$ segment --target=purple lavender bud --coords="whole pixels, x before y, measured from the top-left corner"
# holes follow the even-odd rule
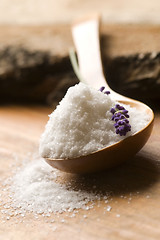
[[[116,128],[116,134],[119,134],[120,133],[119,128]]]
[[[129,122],[127,119],[123,119],[123,122],[124,124],[128,124]]]
[[[121,114],[120,119],[125,119],[125,117],[126,116],[122,115]]]
[[[111,119],[112,120],[114,120],[115,116],[113,115]]]
[[[125,125],[127,126],[128,131],[131,131],[131,125],[129,124]]]
[[[121,112],[124,114],[127,114],[128,112],[129,111],[125,109]]]
[[[116,103],[115,108],[119,109],[120,105],[118,103],[117,105]]]
[[[110,93],[110,91],[106,91],[103,93],[109,95]]]
[[[122,133],[123,132],[125,128],[124,126],[120,126],[119,129]]]
[[[117,111],[113,108],[111,108],[110,112],[113,114]]]
[[[119,105],[120,104],[116,104],[115,107],[116,108],[119,110],[124,110],[124,107]]]
[[[116,122],[114,125],[115,128],[118,128],[119,126],[118,122],[117,124]]]
[[[102,92],[104,92],[102,91],[106,88],[103,86],[98,90]]]
[[[117,123],[119,124],[119,126],[124,124],[123,121],[119,120]]]
[[[117,117],[120,117],[121,115],[121,113],[119,112],[117,113],[115,113],[116,118]]]
[[[116,122],[120,119],[117,117],[115,117],[114,120]]]
[[[124,110],[126,109],[122,106],[119,106],[119,110]]]
[[[126,124],[130,123],[129,122],[129,120],[128,119],[124,119]]]

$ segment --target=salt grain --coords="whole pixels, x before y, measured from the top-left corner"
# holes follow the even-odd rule
[[[63,219],[62,218],[61,223],[65,223],[65,220]]]
[[[57,230],[57,226],[54,226],[52,229],[52,231],[56,231]]]
[[[109,212],[111,211],[112,207],[111,206],[107,206],[106,210]]]

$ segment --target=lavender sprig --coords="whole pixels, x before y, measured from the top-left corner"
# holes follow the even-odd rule
[[[122,106],[118,104],[117,105],[116,103],[115,108],[111,108],[110,112],[113,114],[112,119],[114,121],[115,121],[114,127],[116,128],[116,134],[119,134],[121,136],[125,136],[127,132],[131,131],[131,125],[129,123],[129,119],[128,121],[129,116],[128,114],[128,110],[127,110]]]

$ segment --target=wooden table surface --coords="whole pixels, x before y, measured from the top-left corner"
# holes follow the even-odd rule
[[[95,202],[94,208],[87,211],[80,209],[76,216],[72,218],[67,218],[64,213],[57,216],[51,215],[56,219],[55,223],[50,223],[43,217],[38,220],[30,213],[24,219],[16,221],[12,216],[9,221],[0,210],[0,240],[17,240],[21,239],[25,240],[60,239],[72,239],[76,240],[81,239],[96,239],[100,240],[104,239],[115,240],[135,239],[137,240],[160,239],[160,182],[159,178],[160,162],[160,111],[155,111],[155,121],[152,135],[145,146],[133,159],[129,159],[128,162],[117,168],[100,174],[94,175],[96,182],[104,192],[110,191],[109,204],[112,208],[109,212],[105,210],[106,203],[103,199],[100,204]],[[1,166],[0,171],[1,185],[6,178],[12,176],[12,163],[16,160],[15,164],[20,164],[27,156],[38,152],[38,144],[39,138],[44,128],[44,126],[52,109],[44,106],[19,106],[7,105],[5,106],[0,106],[0,160]],[[67,174],[69,178],[75,177],[82,178],[78,176]],[[65,223],[60,222],[65,217]],[[1,186],[0,190],[0,191],[5,187]],[[2,211],[3,206],[0,206]],[[86,176],[86,182],[88,177]]]

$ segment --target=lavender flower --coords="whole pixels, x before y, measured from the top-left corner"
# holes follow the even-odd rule
[[[111,108],[110,112],[113,114],[112,118],[113,122],[114,120],[115,122],[114,126],[116,130],[116,134],[119,134],[121,136],[125,136],[128,131],[131,131],[131,125],[129,123],[128,117],[129,119],[128,111],[122,106],[118,104],[117,105],[116,103],[115,108]],[[105,94],[109,95],[110,93],[110,91],[104,91],[105,89],[105,87],[103,86],[98,90],[104,93]]]
[[[113,114],[112,119],[114,121],[115,121],[114,127],[116,128],[116,134],[119,134],[121,136],[125,136],[128,131],[131,131],[131,125],[129,123],[128,117],[129,119],[128,111],[122,106],[118,104],[117,105],[116,103],[115,108],[111,108],[110,112]]]
[[[98,90],[104,93],[105,94],[109,95],[110,93],[110,91],[104,91],[105,89],[105,87],[103,86]]]

